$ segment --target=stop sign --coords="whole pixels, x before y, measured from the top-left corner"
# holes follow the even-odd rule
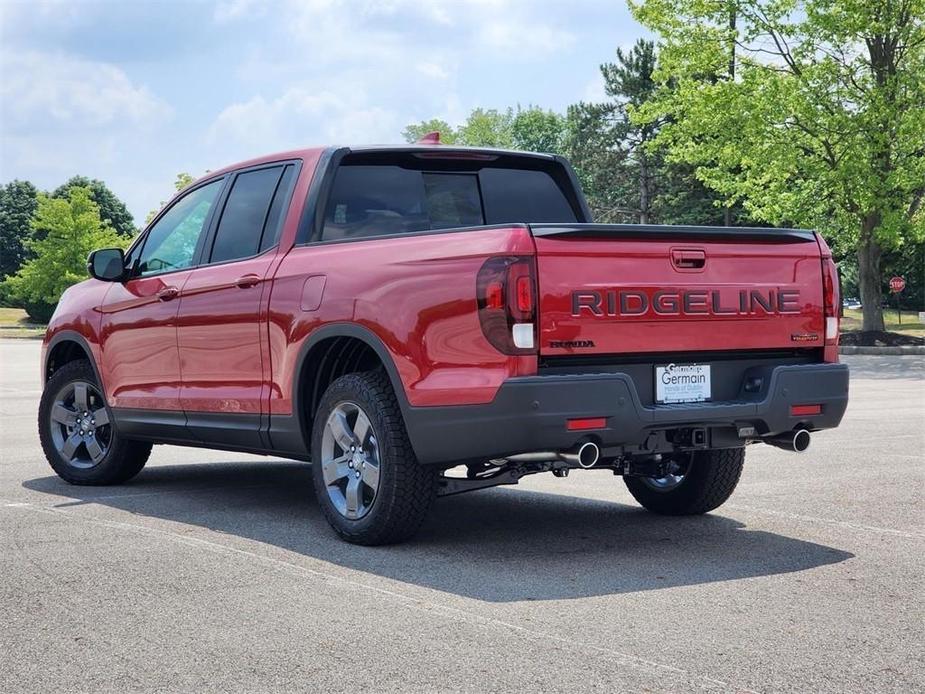
[[[890,289],[892,293],[897,293],[901,292],[905,288],[906,282],[904,278],[897,276],[891,278],[889,283]]]

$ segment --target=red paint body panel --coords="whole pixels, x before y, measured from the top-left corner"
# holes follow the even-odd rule
[[[330,323],[356,323],[369,329],[383,342],[395,364],[411,405],[470,404],[490,402],[503,381],[515,375],[535,373],[536,357],[514,357],[501,354],[489,344],[482,333],[476,310],[476,274],[489,256],[532,253],[534,241],[524,226],[318,245],[294,248],[283,260],[276,275],[270,301],[270,348],[272,369],[271,414],[291,413],[292,392],[300,344],[315,330]],[[325,274],[323,301],[317,311],[303,311],[301,307],[306,276]]]
[[[179,305],[179,294],[191,271],[183,270],[146,278],[136,278],[123,283],[112,283],[100,308],[102,315],[99,347],[101,356],[98,366],[102,376],[107,400],[112,407],[170,410],[180,410],[180,366],[177,345],[177,316]],[[169,300],[163,300],[157,295],[169,289],[177,289],[177,295]]]
[[[265,385],[270,365],[264,365],[261,345],[266,341],[265,316],[262,299],[269,291],[268,273],[276,253],[269,251],[257,257],[219,265],[201,267],[192,271],[183,287],[178,320],[177,338],[181,378],[180,405],[185,411],[261,413],[265,395]]]
[[[49,343],[57,337],[67,332],[74,332],[83,339],[91,352],[91,356],[97,364],[101,364],[100,333],[102,315],[99,309],[111,287],[110,283],[90,279],[71,287],[62,295],[54,315],[50,321],[43,340],[41,359],[42,371],[41,375],[43,383],[46,377],[45,366],[47,362]],[[105,375],[100,375],[105,379]]]
[[[807,347],[822,347],[824,331],[819,248],[815,242],[796,243],[685,241],[684,247],[704,252],[704,266],[698,270],[679,269],[673,264],[672,251],[681,244],[670,240],[547,238],[536,238],[540,302],[540,350],[542,354],[614,354]],[[748,315],[717,315],[699,299],[705,295],[709,302],[717,290],[720,309],[738,307],[739,291],[779,292],[798,292],[798,305],[792,313],[771,315],[760,309]],[[601,293],[601,316],[584,306],[573,316],[573,291]],[[644,313],[635,297],[627,297],[627,309],[640,315],[624,315],[620,310],[621,291],[646,295],[649,305]],[[695,291],[694,311],[671,310],[675,295]],[[667,293],[663,300],[668,309],[662,316],[654,312],[651,299],[659,291]],[[551,342],[593,340],[594,347],[556,346]]]

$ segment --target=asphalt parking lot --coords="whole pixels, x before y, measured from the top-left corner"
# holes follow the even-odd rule
[[[925,689],[925,370],[922,357],[844,357],[852,368],[852,400],[841,429],[818,435],[802,457],[762,446],[751,447],[742,483],[728,504],[705,518],[668,519],[649,515],[636,506],[620,480],[604,472],[527,478],[521,485],[440,500],[420,536],[408,545],[365,549],[338,542],[321,516],[311,490],[308,467],[300,463],[193,449],[157,447],[147,468],[128,486],[109,488],[72,488],[54,476],[41,454],[35,429],[39,342],[0,341],[0,461],[0,691],[604,691],[911,692]]]

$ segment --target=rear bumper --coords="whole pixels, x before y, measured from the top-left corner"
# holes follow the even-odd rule
[[[407,429],[419,461],[425,465],[488,459],[526,452],[569,449],[580,440],[592,438],[612,455],[642,447],[654,432],[688,428],[705,428],[708,432],[707,444],[717,448],[742,444],[736,433],[738,426],[753,426],[758,435],[774,434],[800,427],[815,430],[837,427],[847,407],[849,376],[847,365],[826,363],[774,367],[762,392],[754,394],[741,393],[741,398],[732,401],[650,406],[643,406],[633,380],[624,373],[551,375],[515,378],[506,381],[490,404],[442,407],[410,407],[405,411]],[[566,419],[606,417],[606,427],[589,431],[568,431]],[[821,404],[820,415],[793,417],[790,413],[791,405]]]

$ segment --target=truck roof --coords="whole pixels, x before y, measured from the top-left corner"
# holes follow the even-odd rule
[[[557,155],[495,148],[461,146],[440,144],[405,144],[403,145],[340,145],[320,146],[276,152],[231,164],[210,172],[201,178],[216,176],[238,169],[287,159],[312,158],[319,156],[327,150],[340,150],[346,153],[371,153],[375,152],[418,153],[428,152],[441,154],[450,157],[464,155],[511,156],[552,161],[560,159]]]

